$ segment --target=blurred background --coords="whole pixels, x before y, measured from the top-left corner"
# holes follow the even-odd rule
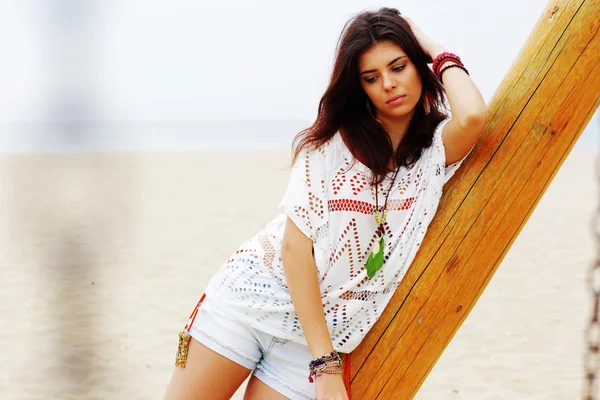
[[[359,11],[391,5],[412,18],[426,34],[460,56],[487,101],[492,97],[547,3],[541,0],[505,0],[501,2],[420,0],[385,3],[353,0],[286,3],[272,0],[215,2],[183,0],[0,0],[0,303],[0,398],[5,399],[161,399],[173,367],[178,335],[210,277],[239,245],[273,218],[287,182],[289,150],[293,136],[314,121],[318,103],[328,83],[336,43],[344,23]],[[581,386],[583,337],[588,299],[584,277],[593,255],[590,224],[597,193],[592,169],[600,134],[600,120],[596,113],[489,286],[418,394],[418,399],[576,399]]]
[[[451,3],[431,0],[382,3],[355,0],[323,2],[311,1],[283,6],[277,1],[248,2],[235,0],[220,2],[177,0],[168,1],[114,0],[0,0],[0,45],[4,56],[0,68],[0,83],[3,94],[0,98],[0,149],[4,152],[79,152],[272,148],[288,148],[293,135],[315,119],[318,102],[327,85],[332,65],[334,48],[344,23],[351,15],[364,9],[393,6],[416,21],[426,34],[458,54],[468,62],[472,76],[487,101],[491,98],[546,4],[543,0],[484,2],[461,0]],[[580,141],[582,145],[594,145],[598,123],[591,125]]]

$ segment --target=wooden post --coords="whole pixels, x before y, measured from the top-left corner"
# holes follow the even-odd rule
[[[379,399],[408,399],[412,398],[476,302],[598,106],[600,97],[600,39],[598,32],[600,21],[600,0],[554,0],[549,3],[506,77],[489,104],[488,124],[478,144],[452,180],[446,185],[440,208],[412,265],[384,313],[352,356],[352,398],[364,400]]]

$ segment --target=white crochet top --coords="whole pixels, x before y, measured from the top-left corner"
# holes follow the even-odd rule
[[[229,314],[255,328],[275,336],[307,345],[287,285],[280,253],[287,215],[291,218],[302,232],[312,239],[324,313],[334,347],[337,351],[347,353],[355,349],[380,316],[405,275],[418,250],[438,206],[443,184],[453,175],[465,158],[446,167],[441,131],[448,119],[439,124],[435,132],[432,146],[424,150],[421,157],[411,169],[401,166],[388,199],[385,227],[385,263],[372,279],[368,278],[364,265],[377,239],[377,224],[373,215],[375,204],[375,189],[369,185],[370,170],[354,158],[338,133],[317,150],[303,150],[291,173],[287,190],[278,208],[280,214],[263,229],[244,243],[217,272],[211,279],[206,289],[206,295],[219,302]],[[383,205],[392,172],[379,187],[379,206]]]

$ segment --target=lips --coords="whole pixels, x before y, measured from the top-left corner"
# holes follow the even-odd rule
[[[389,103],[399,98],[404,97],[406,96],[403,95],[397,95],[392,97],[386,102]]]

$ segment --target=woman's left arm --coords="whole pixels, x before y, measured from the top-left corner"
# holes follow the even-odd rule
[[[470,77],[461,68],[448,68],[443,75],[443,82],[453,118],[443,127],[442,134],[446,156],[446,164],[448,165],[461,159],[469,152],[478,140],[486,125],[487,106],[480,92]],[[433,59],[439,54],[448,50],[427,37],[414,23],[410,18],[403,17],[409,24],[423,51]],[[444,67],[454,63],[450,61],[444,62]]]

